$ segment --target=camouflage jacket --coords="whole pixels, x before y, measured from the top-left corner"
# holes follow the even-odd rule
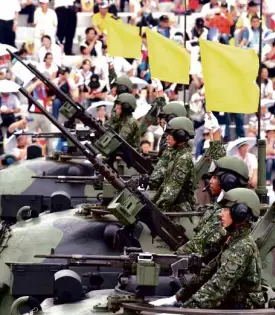
[[[182,146],[175,149],[171,149],[171,153],[164,176],[164,179],[157,192],[153,200],[159,208],[165,211],[190,211],[194,210],[195,205],[193,184],[194,174],[194,166],[193,162],[192,157],[191,147],[187,143]]]
[[[123,117],[113,116],[108,123],[108,125],[114,129],[119,135],[133,147],[135,148],[139,148],[140,142],[140,131],[136,120],[131,116],[127,116]]]
[[[221,226],[220,221],[220,215],[221,207],[216,203],[212,203],[214,204],[209,204],[202,207],[198,210],[205,212],[198,225],[195,230],[197,232],[194,237],[181,247],[177,251],[178,254],[186,254],[197,253],[203,256],[203,262],[207,263],[214,257],[219,253],[226,238],[227,233],[225,229]]]
[[[112,87],[112,82],[116,80],[117,79],[117,75],[114,68],[110,68],[112,69],[109,69],[108,75],[109,83],[110,87]]]
[[[188,300],[184,303],[184,307],[189,308],[204,308],[209,309],[214,308],[233,309],[231,308],[245,309],[260,308],[264,307],[264,297],[261,288],[261,264],[260,255],[256,244],[250,234],[251,230],[251,225],[241,226],[236,230],[227,232],[229,235],[219,255],[214,259],[201,271],[200,275],[194,277],[191,282],[191,285],[186,288],[180,290],[177,295],[179,299],[186,297],[184,293],[188,290],[188,294],[193,294]]]
[[[166,172],[168,165],[174,150],[170,148],[167,148],[159,159],[154,169],[154,170],[150,176],[149,183],[151,189],[158,189],[163,181],[164,181],[165,172]]]
[[[225,150],[222,142],[220,141],[211,141],[209,151],[210,149],[210,155],[212,160],[218,160],[220,158],[225,156],[226,155],[226,151]]]
[[[148,113],[141,119],[140,126],[141,134],[142,136],[146,133],[149,126],[152,125],[157,125],[157,117],[159,112],[166,103],[166,101],[164,97],[157,97],[153,103],[152,102],[152,106]]]

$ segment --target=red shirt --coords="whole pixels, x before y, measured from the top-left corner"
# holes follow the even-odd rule
[[[234,23],[232,16],[229,14],[225,15],[227,16],[217,15],[216,15],[209,21],[208,26],[209,28],[216,27],[218,30],[220,34],[228,34],[228,36],[231,32],[231,27]]]

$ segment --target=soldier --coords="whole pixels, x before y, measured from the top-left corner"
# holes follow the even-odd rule
[[[161,127],[165,130],[166,126],[167,123],[172,119],[176,117],[186,117],[187,113],[183,102],[179,101],[173,101],[163,106],[158,115],[160,122]],[[159,156],[161,156],[164,151],[167,147],[167,142],[166,142],[168,134],[166,131],[162,136],[160,141]]]
[[[221,251],[218,256],[202,269],[200,275],[194,277],[191,281],[191,285],[180,290],[176,295],[172,297],[151,302],[154,306],[169,305],[173,305],[178,301],[186,301],[183,306],[184,308],[229,309],[257,309],[264,308],[265,302],[264,296],[261,287],[261,264],[259,252],[256,244],[250,234],[253,221],[256,222],[260,214],[260,202],[258,196],[254,191],[243,188],[237,188],[220,194],[218,201],[223,208],[220,214],[221,224],[228,234]]]
[[[119,135],[133,147],[138,148],[140,141],[140,131],[137,122],[132,115],[136,107],[136,101],[135,97],[131,94],[127,93],[123,93],[118,96],[115,102],[115,110],[116,114],[112,117],[108,123],[108,125],[112,127]]]
[[[195,205],[193,184],[194,176],[194,166],[192,158],[192,149],[188,142],[190,139],[194,138],[194,130],[193,123],[187,117],[176,117],[169,121],[167,128],[168,136],[167,140],[171,149],[171,154],[164,177],[164,179],[153,199],[157,206],[164,211],[193,211]]]
[[[216,202],[214,203],[205,205],[199,208],[199,212],[203,210],[204,214],[195,230],[196,234],[192,239],[176,251],[181,254],[196,253],[202,255],[205,263],[209,262],[220,250],[227,233],[225,229],[219,225],[220,219],[221,206]],[[210,166],[209,171],[210,178],[209,187],[210,192],[213,197],[217,197],[222,190],[227,191],[240,187],[245,187],[248,185],[249,177],[249,173],[247,165],[243,161],[233,157],[223,157],[218,160],[213,160]]]
[[[111,87],[114,95],[119,95],[123,93],[132,93],[133,89],[133,84],[129,78],[125,75],[122,75],[121,77],[115,78],[111,84]]]
[[[150,177],[149,184],[152,189],[158,189],[164,179],[164,175],[168,166],[169,161],[171,153],[173,149],[168,147],[166,142],[168,134],[166,131],[161,138],[159,154],[159,159],[157,164],[155,167],[153,172]],[[159,115],[160,122],[163,128],[165,128],[166,124],[171,120],[176,117],[186,117],[186,110],[184,104],[181,102],[171,102],[164,106],[161,111]]]

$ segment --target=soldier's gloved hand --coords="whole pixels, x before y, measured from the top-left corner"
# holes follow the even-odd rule
[[[151,302],[149,304],[153,305],[154,306],[172,306],[178,302],[176,298],[176,296],[171,296],[173,297],[159,299]]]
[[[149,178],[150,178],[147,174],[143,174],[145,175],[140,176],[139,181],[139,185],[142,189],[146,190],[148,188],[149,184]]]
[[[213,114],[212,112],[208,113],[205,113],[205,118],[204,116],[205,123],[204,127],[209,130],[214,132],[215,133],[218,129],[219,131],[220,127],[217,119]]]

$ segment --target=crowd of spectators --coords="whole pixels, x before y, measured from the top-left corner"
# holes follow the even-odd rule
[[[198,40],[201,38],[247,49],[254,49],[258,54],[260,42],[260,28],[259,3],[255,0],[187,0],[187,8],[184,0],[119,0],[115,1],[97,0],[9,0],[0,10],[0,43],[16,47],[21,58],[27,62],[31,62],[64,92],[87,108],[95,104],[97,118],[104,123],[109,119],[110,107],[115,98],[108,79],[109,68],[113,66],[118,76],[127,74],[134,84],[133,93],[137,99],[138,105],[148,109],[158,95],[163,94],[167,101],[184,100],[190,104],[190,116],[196,127],[196,136],[194,147],[194,159],[198,159],[206,149],[210,136],[204,125],[205,103],[203,78]],[[155,79],[151,77],[146,39],[143,35],[141,55],[139,59],[126,59],[122,57],[110,57],[108,53],[106,23],[111,17],[118,18],[123,17],[129,24],[149,27],[166,37],[176,41],[182,46],[186,41],[186,48],[191,55],[190,84],[186,86],[164,82],[157,84]],[[262,137],[267,138],[267,184],[271,181],[271,172],[275,167],[275,93],[275,0],[263,0],[261,93],[262,97],[261,115]],[[55,130],[44,116],[29,103],[27,113],[22,109],[22,99],[12,93],[1,93],[2,138],[10,137],[14,130],[14,123],[26,122],[28,130],[48,132]],[[221,128],[224,142],[229,142],[237,138],[249,137],[255,138],[257,134],[257,116],[231,113],[214,112]],[[56,118],[60,119],[59,110],[62,104],[58,97],[52,94],[43,83],[34,78],[27,82],[27,88]],[[142,140],[141,151],[158,150],[158,141],[162,131],[151,127]],[[4,55],[0,57],[0,79],[9,80],[17,80],[17,74]],[[18,46],[16,35],[24,14],[27,26],[33,30],[34,38],[28,38]],[[247,147],[244,143],[236,154],[239,158],[248,159],[254,184],[257,165],[254,158],[248,157]],[[77,20],[83,14],[90,15],[90,25],[79,35]],[[189,28],[184,31],[180,18],[186,13]],[[47,141],[48,151],[55,148],[53,144]],[[17,148],[27,141],[19,138]],[[25,154],[19,154],[17,159],[26,158]],[[140,119],[140,113],[135,118]],[[68,63],[69,58],[74,61]]]

